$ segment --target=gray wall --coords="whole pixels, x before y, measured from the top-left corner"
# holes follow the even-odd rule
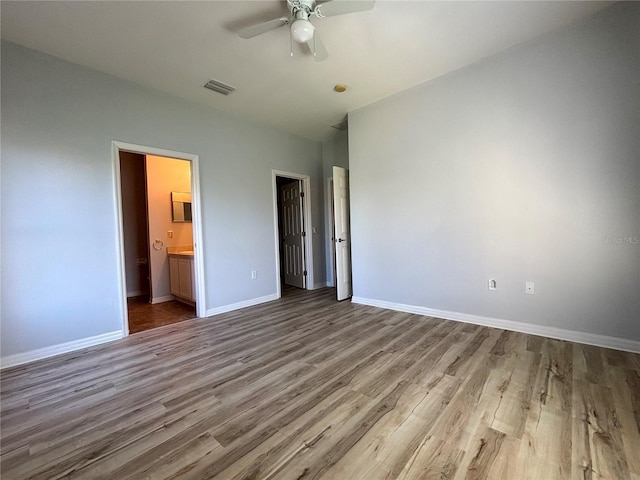
[[[128,152],[120,152],[120,168],[124,246],[126,286],[128,296],[134,296],[149,293],[149,253],[146,191],[145,155]],[[142,265],[136,264],[139,258],[147,259],[147,263]]]
[[[120,330],[121,326],[114,183],[111,141],[116,140],[199,155],[203,214],[206,307],[210,309],[276,293],[275,253],[272,199],[272,168],[310,175],[312,180],[313,219],[322,239],[324,223],[321,144],[231,117],[10,43],[2,42],[2,221],[2,357]],[[324,282],[324,251],[322,243],[314,251],[315,282]],[[259,271],[257,280],[250,279],[251,269]]]
[[[363,298],[640,340],[640,80],[640,2],[621,2],[581,23],[548,35],[352,113],[349,118],[354,295]],[[524,295],[524,281],[536,281],[536,295]],[[486,279],[497,279],[498,291],[488,292]]]

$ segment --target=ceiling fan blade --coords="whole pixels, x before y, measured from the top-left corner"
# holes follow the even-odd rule
[[[313,55],[316,62],[320,62],[326,60],[328,57],[328,53],[325,46],[316,30],[314,36],[307,44],[308,47]]]
[[[326,17],[339,15],[369,10],[373,8],[376,0],[333,0],[318,4],[314,10],[314,13],[319,17]]]
[[[238,34],[241,38],[248,39],[286,25],[290,22],[290,17],[282,17],[276,19],[250,26],[240,30]]]

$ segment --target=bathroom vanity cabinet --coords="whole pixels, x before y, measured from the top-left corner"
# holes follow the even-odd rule
[[[194,260],[193,253],[169,253],[170,284],[171,294],[175,296],[177,300],[190,304],[195,304],[195,290],[194,267]]]

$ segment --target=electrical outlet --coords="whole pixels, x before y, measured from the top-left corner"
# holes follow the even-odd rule
[[[488,282],[488,288],[491,292],[492,291],[497,289],[497,285],[496,280],[492,279],[489,279]]]
[[[535,293],[535,286],[534,282],[530,281],[526,281],[525,284],[525,293],[530,295],[534,295]]]
[[[257,277],[257,272],[256,270],[252,270],[251,273],[251,279],[256,279]]]

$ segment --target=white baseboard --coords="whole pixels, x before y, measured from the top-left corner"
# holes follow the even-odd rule
[[[276,300],[279,298],[276,294],[272,294],[261,297],[259,297],[231,304],[206,310],[205,316],[208,317],[252,306]]]
[[[564,329],[554,327],[474,315],[433,309],[425,307],[402,304],[353,296],[351,302],[365,305],[445,319],[530,334],[563,340],[636,353],[640,353],[640,342],[622,338]]]
[[[94,336],[65,343],[26,352],[10,355],[2,358],[0,362],[2,369],[66,353],[116,340],[123,338],[123,332],[120,330]]]
[[[165,296],[152,298],[150,302],[151,304],[155,304],[162,303],[175,300],[175,297],[172,295],[167,295]]]
[[[327,287],[327,282],[317,282],[319,283],[315,283],[309,290],[313,290]]]

